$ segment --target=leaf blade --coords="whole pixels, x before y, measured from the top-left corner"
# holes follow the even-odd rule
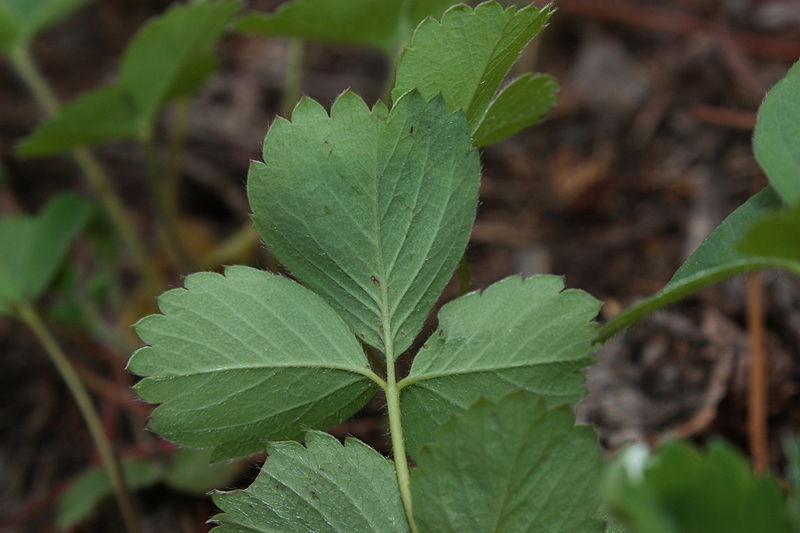
[[[454,412],[461,412],[481,397],[495,399],[514,390],[522,389],[539,394],[556,403],[578,401],[584,394],[582,368],[591,363],[592,341],[596,331],[592,320],[599,308],[599,302],[582,291],[564,289],[563,280],[556,276],[536,276],[526,279],[514,276],[494,284],[482,293],[470,293],[443,306],[439,314],[439,328],[417,354],[408,377],[400,382],[404,430],[410,455],[415,456],[422,445],[431,440],[437,427]]]
[[[547,410],[544,401],[529,393],[517,392],[504,396],[498,403],[482,399],[461,415],[456,415],[439,428],[433,443],[424,447],[419,455],[417,468],[412,471],[412,492],[414,496],[416,518],[421,530],[438,532],[489,531],[500,533],[519,533],[533,531],[540,533],[602,533],[605,524],[594,518],[600,503],[599,484],[601,460],[596,437],[589,427],[576,427],[568,406]]]
[[[213,533],[233,531],[249,533],[265,533],[277,531],[319,533],[408,533],[408,529],[392,463],[370,447],[353,438],[348,438],[343,446],[332,436],[318,432],[308,432],[305,447],[297,443],[285,442],[271,444],[268,458],[255,482],[246,490],[219,494],[214,497],[215,502],[224,512],[211,519],[218,524]]]
[[[449,113],[439,98],[426,103],[416,92],[399,101],[387,116],[381,105],[370,111],[359,97],[345,92],[333,105],[330,117],[318,103],[305,98],[294,110],[291,123],[280,119],[272,125],[264,143],[264,162],[252,164],[247,188],[257,230],[281,261],[301,281],[328,301],[362,340],[397,357],[408,348],[455,267],[467,243],[476,208],[479,173],[478,153],[470,146],[468,130],[462,116]]]
[[[174,289],[158,298],[162,314],[143,318],[136,326],[137,334],[150,345],[136,352],[129,363],[129,370],[146,377],[134,388],[145,400],[161,404],[153,412],[149,426],[166,438],[190,447],[214,448],[213,459],[233,458],[260,451],[268,440],[299,437],[307,427],[327,427],[350,416],[367,401],[374,391],[374,376],[360,347],[341,319],[320,298],[290,280],[247,267],[228,267],[224,276],[211,273],[193,274],[186,279],[186,289]]]

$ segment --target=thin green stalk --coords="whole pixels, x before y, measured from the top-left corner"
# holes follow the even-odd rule
[[[470,276],[469,267],[467,261],[466,252],[462,257],[459,263],[458,269],[458,273],[460,294],[463,295],[469,292],[470,288]]]
[[[102,424],[86,389],[61,347],[45,325],[32,305],[26,302],[16,304],[16,309],[20,318],[30,327],[65,382],[79,409],[110,480],[128,532],[133,533],[142,533],[141,525],[119,461],[103,429]]]
[[[179,193],[184,159],[186,151],[188,126],[191,113],[191,101],[187,98],[182,98],[173,104],[172,108],[173,114],[173,119],[170,130],[170,138],[164,189],[166,206],[170,220],[177,221],[178,217]]]
[[[97,194],[104,209],[125,243],[145,282],[156,291],[160,286],[159,276],[133,223],[123,206],[108,177],[94,156],[85,147],[74,151],[73,156],[84,174]],[[29,88],[34,97],[47,115],[51,116],[57,113],[60,107],[58,99],[36,65],[27,46],[23,45],[13,49],[10,55],[12,64],[16,72]]]
[[[178,234],[177,220],[171,216],[172,212],[166,189],[166,181],[160,170],[156,146],[155,137],[151,131],[140,138],[145,151],[146,169],[150,190],[155,202],[157,215],[161,223],[159,235],[167,252],[172,258],[177,269],[182,272],[190,272],[193,268],[193,262]]]
[[[304,58],[305,54],[305,44],[303,40],[293,39],[288,42],[287,59],[287,63],[284,81],[283,91],[280,104],[281,114],[285,117],[289,117],[293,109],[299,98],[302,84]]]
[[[418,533],[413,513],[413,507],[408,462],[404,440],[401,415],[399,390],[397,385],[391,324],[388,314],[388,304],[386,296],[386,289],[384,289],[384,297],[382,303],[383,338],[384,342],[386,359],[386,385],[385,390],[392,447],[392,451],[401,498],[411,533]]]

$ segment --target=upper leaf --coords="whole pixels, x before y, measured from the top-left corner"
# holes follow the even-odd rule
[[[497,398],[513,390],[522,389],[537,393],[552,402],[577,402],[584,394],[582,368],[591,363],[592,341],[597,329],[592,321],[601,304],[585,292],[577,290],[565,290],[561,277],[545,275],[524,279],[516,275],[494,284],[481,293],[474,292],[447,303],[439,313],[439,328],[425,344],[416,357],[408,377],[400,382],[404,432],[413,457],[421,445],[432,440],[435,429],[451,414],[465,409],[480,397]]]
[[[319,297],[288,279],[247,267],[229,267],[224,276],[213,273],[198,273],[186,277],[185,288],[168,291],[158,299],[162,315],[150,315],[136,325],[137,334],[149,345],[136,352],[129,363],[131,371],[146,377],[134,389],[146,401],[163,404],[154,410],[149,427],[166,438],[190,447],[216,447],[212,459],[238,457],[262,450],[268,440],[300,437],[305,428],[323,428],[347,419],[372,396],[374,374],[370,371],[364,353],[342,320]]]
[[[197,65],[208,65],[208,57],[211,49],[240,7],[239,0],[203,2],[174,6],[161,16],[153,19],[140,29],[127,46],[120,68],[120,83],[131,95],[142,114],[150,120],[169,96],[174,97],[193,91],[198,86],[197,77],[187,73],[208,72]]]
[[[330,115],[315,101],[304,98],[294,110],[291,123],[281,118],[274,122],[264,142],[264,163],[252,162],[248,178],[248,195],[257,229],[271,249],[293,274],[330,303],[363,341],[397,356],[409,347],[464,251],[475,215],[480,168],[477,151],[470,145],[468,129],[462,113],[449,113],[440,97],[428,102],[414,91],[397,102],[389,114],[381,103],[371,111],[358,96],[347,91],[334,102]]]
[[[416,88],[427,98],[441,92],[451,110],[462,109],[466,114],[477,145],[494,142],[534,124],[555,100],[555,83],[550,80],[546,83],[532,83],[530,76],[517,80],[495,97],[501,83],[525,46],[544,27],[552,12],[549,7],[504,8],[496,2],[486,2],[473,9],[463,5],[454,6],[443,15],[441,22],[431,19],[424,21],[415,31],[408,47],[403,51],[397,69],[396,86],[392,93],[394,100],[409,90]]]
[[[35,301],[47,287],[66,255],[69,248],[88,220],[92,206],[84,199],[74,194],[64,194],[56,197],[47,204],[40,213],[33,217],[21,216],[0,219],[0,314],[8,313],[15,302],[23,300],[31,302]]]
[[[603,533],[604,523],[594,518],[600,503],[599,484],[602,461],[596,437],[589,427],[575,427],[572,412],[565,406],[548,410],[545,403],[532,394],[520,391],[508,395],[496,403],[483,399],[472,406],[465,414],[456,416],[441,426],[433,443],[422,448],[418,458],[418,466],[411,474],[414,514],[421,531],[441,533],[485,532],[504,533]]]
[[[746,459],[730,446],[720,442],[713,443],[705,454],[700,454],[690,445],[678,441],[667,445],[647,462],[641,474],[623,477],[612,488],[607,496],[610,506],[630,524],[632,533],[707,533],[711,532],[742,533],[764,532],[775,533],[790,533],[794,531],[784,496],[776,480],[770,475],[754,476]]]
[[[376,48],[388,54],[393,53],[422,18],[429,15],[438,17],[454,0],[341,0],[335,3],[328,0],[294,0],[283,4],[272,14],[251,13],[241,18],[237,24],[238,30],[265,35],[290,37],[334,43],[358,45]]]
[[[779,267],[796,270],[796,265],[784,257],[770,253],[758,254],[770,251],[762,249],[753,249],[753,254],[747,253],[737,250],[737,244],[747,233],[753,225],[763,217],[780,212],[782,202],[772,187],[767,187],[749,199],[726,218],[687,259],[663,289],[617,316],[602,327],[597,340],[603,342],[618,332],[631,326],[653,311],[678,300],[702,288],[741,273],[772,267]]]
[[[218,525],[212,533],[405,533],[409,531],[401,501],[393,464],[367,445],[353,438],[347,439],[343,447],[333,436],[313,431],[307,434],[306,447],[294,442],[271,443],[268,448],[269,456],[256,480],[248,489],[215,495],[214,502],[225,512],[212,518]]]
[[[792,205],[800,203],[800,62],[796,62],[786,76],[771,89],[759,109],[758,118],[754,134],[754,150],[757,160],[768,176],[772,185],[786,203]]]
[[[91,0],[0,0],[0,51],[6,51],[15,46],[23,46],[37,34],[48,27],[89,2]]]

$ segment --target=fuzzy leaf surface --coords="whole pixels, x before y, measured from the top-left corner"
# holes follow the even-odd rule
[[[785,497],[776,479],[770,475],[754,475],[747,460],[731,446],[721,442],[712,443],[706,453],[700,453],[687,443],[673,442],[665,446],[647,462],[641,479],[622,479],[607,496],[610,505],[630,526],[631,533],[707,533],[711,532],[744,533],[762,532],[777,533],[790,533],[794,531],[790,512],[785,502]]]
[[[772,185],[787,205],[800,205],[800,62],[796,62],[786,76],[771,89],[760,107],[753,141],[756,158],[766,173]]]
[[[409,90],[417,88],[427,99],[441,92],[451,110],[464,109],[473,134],[483,130],[478,138],[481,144],[510,135],[535,123],[544,111],[543,106],[555,100],[555,83],[535,84],[528,77],[518,82],[495,98],[498,88],[523,49],[545,25],[552,12],[549,7],[504,8],[496,2],[486,2],[473,9],[464,5],[457,5],[446,11],[440,22],[433,19],[425,20],[415,31],[408,47],[403,51],[397,68],[396,83],[392,96],[396,99]],[[517,104],[515,116],[508,111]]]
[[[87,470],[75,478],[64,493],[59,497],[56,524],[60,530],[69,530],[90,517],[98,506],[113,495],[113,489],[110,479],[102,466],[97,466]],[[163,467],[156,462],[139,459],[128,459],[121,462],[128,488],[133,491],[151,486],[158,482],[163,472]]]
[[[432,440],[436,428],[453,413],[462,411],[482,397],[496,399],[509,392],[521,389],[543,396],[551,403],[577,402],[584,394],[582,369],[591,363],[592,341],[597,331],[593,320],[601,304],[585,292],[573,289],[564,290],[564,281],[559,276],[543,275],[524,279],[519,276],[507,278],[488,287],[483,293],[473,292],[448,303],[439,311],[439,328],[417,354],[408,377],[400,382],[404,433],[410,454],[415,457],[423,444]]]
[[[426,16],[438,16],[455,1],[451,0],[357,0],[341,0],[334,2],[327,0],[295,0],[282,4],[274,13],[251,13],[244,16],[236,23],[239,31],[264,35],[289,37],[333,43],[365,46],[378,49],[388,54],[394,53],[394,48],[401,44],[413,28]]]
[[[162,294],[159,299],[160,314],[144,318],[136,326],[137,333],[147,345],[135,353],[129,363],[130,371],[145,377],[134,389],[146,401],[161,404],[153,412],[149,427],[169,440],[194,448],[214,448],[212,460],[237,457],[263,450],[267,440],[299,438],[305,428],[323,428],[346,419],[362,406],[372,395],[374,388],[366,358],[355,338],[335,312],[317,296],[293,281],[248,267],[228,267],[224,276],[214,273],[196,273],[185,278],[185,289],[175,289]]]
[[[344,445],[328,434],[312,431],[307,434],[306,446],[293,442],[270,443],[268,450],[269,456],[255,482],[245,490],[217,494],[213,500],[224,512],[211,519],[218,524],[212,533],[405,533],[409,531],[401,501],[393,464],[369,446],[353,438],[348,438]]]
[[[482,398],[463,414],[453,417],[440,427],[433,442],[423,447],[418,457],[418,467],[412,471],[411,480],[417,522],[421,531],[442,533],[481,532],[510,533],[603,533],[606,524],[595,518],[600,502],[599,484],[602,464],[599,446],[594,432],[587,426],[575,427],[573,414],[567,405],[549,410],[543,400],[530,393],[519,391],[505,396],[496,403]]]
[[[13,303],[22,300],[33,302],[42,294],[63,262],[71,245],[89,219],[92,206],[82,197],[72,194],[63,194],[54,198],[36,216],[18,216],[0,219],[0,313],[9,313]]]
[[[334,102],[330,116],[320,104],[303,98],[292,113],[292,122],[280,118],[272,124],[264,143],[263,162],[252,162],[248,178],[248,195],[257,229],[268,246],[294,275],[333,306],[361,339],[380,350],[392,350],[395,357],[410,346],[464,251],[475,215],[480,168],[477,150],[470,146],[469,131],[462,113],[449,113],[440,97],[427,102],[414,91],[399,100],[390,112],[380,103],[371,111],[358,96],[347,91]]]
[[[0,51],[6,51],[16,45],[24,45],[38,33],[67,16],[87,3],[91,0],[0,0]]]
[[[18,144],[17,151],[22,157],[41,157],[65,152],[80,146],[93,145],[133,137],[139,132],[139,118],[135,103],[122,87],[113,86],[84,93],[59,110],[57,114],[44,122]]]
[[[780,198],[772,187],[767,187],[749,199],[726,218],[686,260],[663,289],[620,314],[602,327],[598,336],[598,341],[604,341],[620,331],[628,328],[653,311],[676,301],[704,287],[742,273],[773,267],[785,268],[791,271],[797,271],[797,266],[794,261],[773,254],[758,255],[745,253],[737,249],[737,243],[747,235],[753,225],[764,217],[779,213],[783,205]]]

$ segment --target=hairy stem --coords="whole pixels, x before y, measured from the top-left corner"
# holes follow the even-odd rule
[[[160,287],[159,276],[131,219],[124,208],[107,175],[92,154],[85,147],[73,151],[74,158],[97,195],[106,213],[125,243],[145,283],[156,292]],[[26,46],[18,46],[11,51],[11,62],[16,72],[28,87],[41,107],[49,117],[55,114],[59,111],[59,101],[38,68]]]
[[[305,44],[303,40],[293,39],[288,42],[287,61],[283,89],[280,106],[281,114],[288,118],[299,98],[301,89],[305,51]]]
[[[30,327],[61,376],[78,406],[91,437],[100,456],[107,474],[110,480],[128,532],[133,533],[141,533],[142,529],[119,461],[104,431],[98,414],[85,387],[60,346],[45,325],[32,305],[23,301],[16,306],[19,317]]]

